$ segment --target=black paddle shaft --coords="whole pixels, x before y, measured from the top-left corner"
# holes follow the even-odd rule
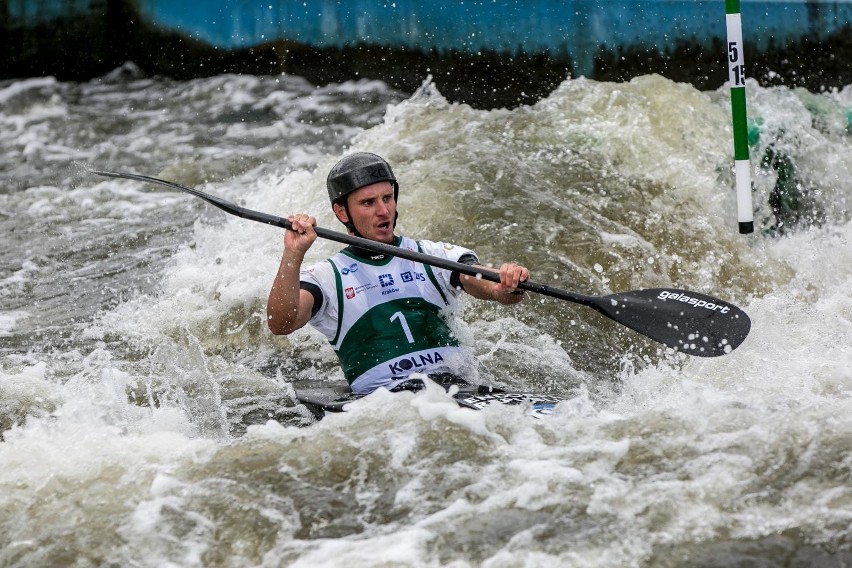
[[[734,305],[717,298],[696,292],[677,289],[648,289],[623,292],[600,297],[583,295],[531,281],[519,283],[520,289],[591,307],[607,317],[673,349],[697,356],[708,357],[724,355],[739,346],[750,332],[751,322],[746,313]],[[418,262],[495,282],[500,282],[499,273],[375,241],[322,228],[314,227],[319,237],[372,251]],[[232,215],[290,230],[292,226],[288,219],[247,209],[213,195],[172,182],[138,174],[107,171],[91,171],[100,176],[129,179],[168,187],[189,193],[210,203]]]

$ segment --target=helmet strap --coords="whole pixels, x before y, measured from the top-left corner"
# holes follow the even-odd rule
[[[349,210],[348,203],[348,199],[344,198],[336,204],[342,206],[344,210],[346,215],[347,221],[342,221],[338,216],[338,219],[347,229],[351,233],[358,237],[363,237],[357,229],[354,224],[352,220],[352,216]],[[338,211],[334,210],[336,217]]]

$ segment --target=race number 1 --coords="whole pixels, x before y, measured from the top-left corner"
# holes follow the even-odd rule
[[[395,312],[390,319],[391,322],[398,320],[402,327],[404,333],[409,344],[410,343],[414,343],[414,339],[406,319],[404,315],[400,312]]]

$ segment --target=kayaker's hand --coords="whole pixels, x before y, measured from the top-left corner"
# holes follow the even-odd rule
[[[285,249],[299,254],[303,256],[316,240],[318,235],[315,233],[316,219],[312,216],[305,214],[298,214],[287,217],[292,225],[292,230],[285,230],[284,241]]]
[[[495,301],[504,304],[515,304],[521,302],[524,297],[524,291],[517,288],[520,283],[526,281],[529,277],[529,272],[526,267],[513,263],[504,263],[500,268],[499,272],[500,276],[500,283],[496,284],[492,292],[492,296]]]

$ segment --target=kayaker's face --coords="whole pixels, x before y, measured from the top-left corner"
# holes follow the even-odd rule
[[[363,187],[348,195],[348,210],[351,215],[351,220],[358,232],[365,238],[385,243],[392,243],[394,239],[394,221],[396,213],[396,205],[393,186],[390,182],[382,181]],[[335,205],[334,209],[339,219],[344,223],[348,220],[345,208],[340,205]]]

